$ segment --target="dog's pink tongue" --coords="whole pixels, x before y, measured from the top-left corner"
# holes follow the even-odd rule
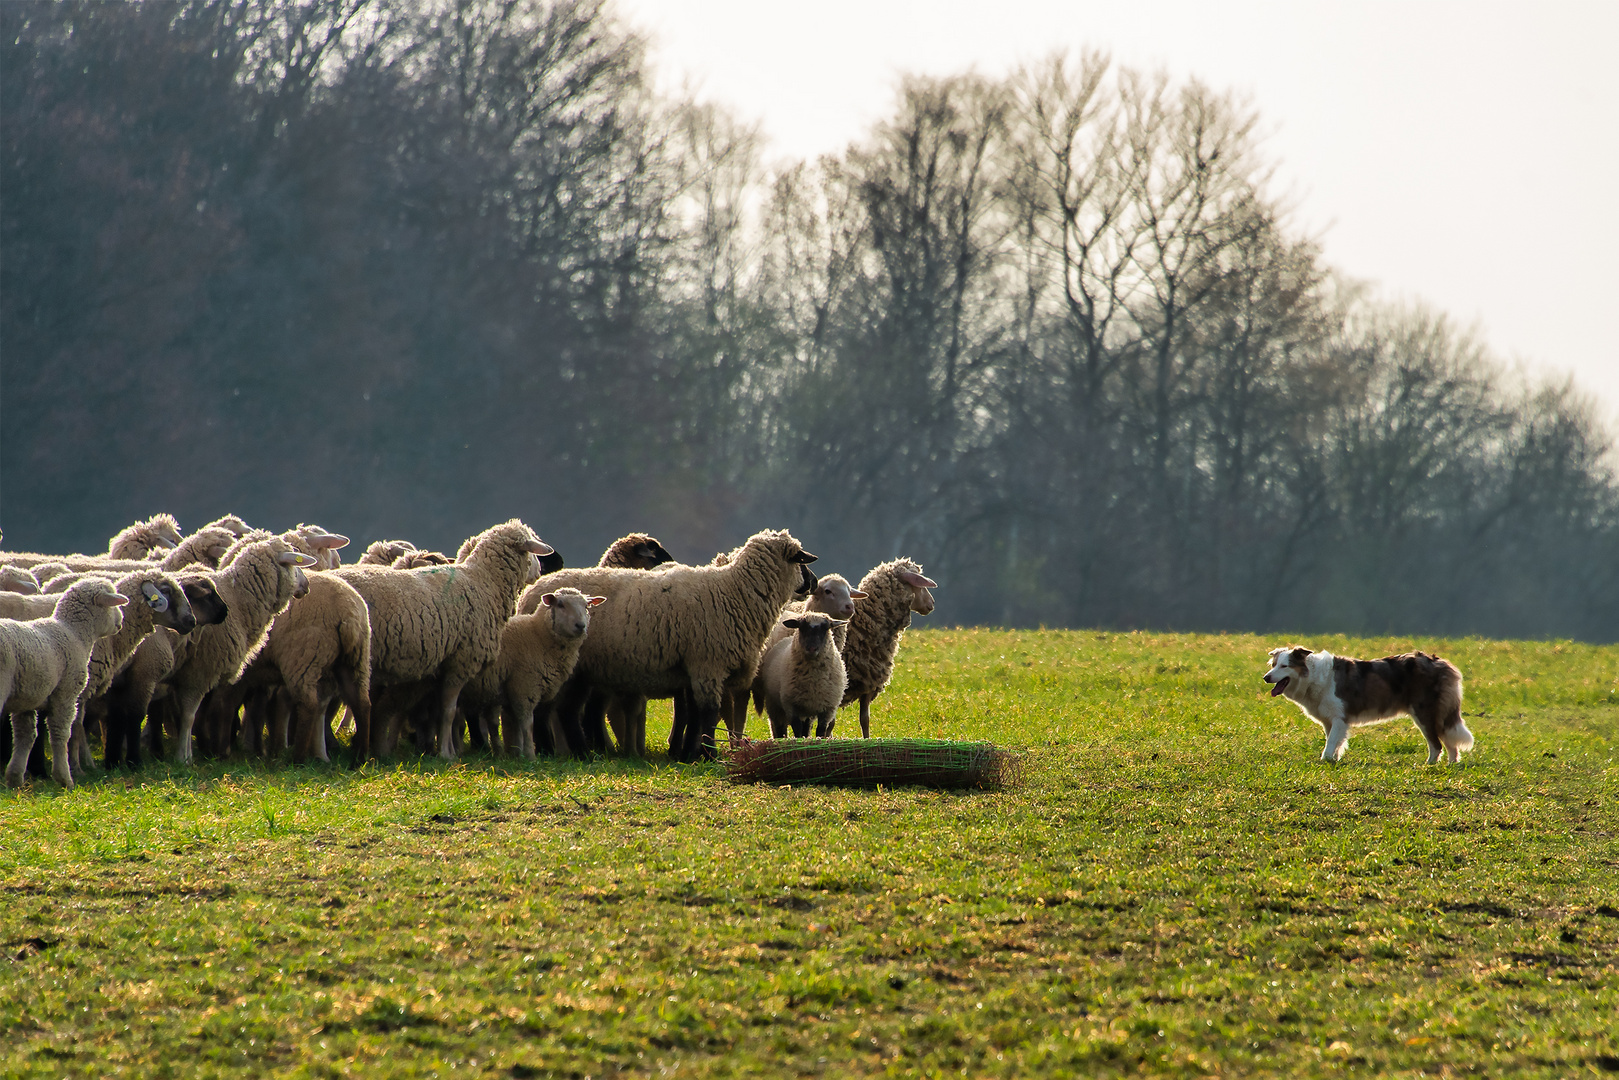
[[[1275,684],[1270,695],[1272,697],[1281,695],[1290,678],[1285,678]]]

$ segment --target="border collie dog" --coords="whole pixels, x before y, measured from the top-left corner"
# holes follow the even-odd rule
[[[1273,686],[1271,696],[1285,695],[1327,732],[1322,761],[1339,762],[1344,752],[1351,729],[1381,722],[1402,715],[1410,715],[1427,740],[1430,766],[1446,751],[1452,764],[1475,743],[1461,716],[1462,675],[1449,661],[1419,651],[1367,661],[1337,657],[1326,651],[1313,652],[1304,647],[1285,647],[1270,651],[1271,668],[1262,678]]]

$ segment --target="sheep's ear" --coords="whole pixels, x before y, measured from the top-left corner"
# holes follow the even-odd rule
[[[804,625],[802,620],[795,618],[791,618],[782,620],[781,625],[796,630]]]
[[[149,608],[153,611],[159,613],[167,611],[169,606],[169,601],[166,595],[151,582],[142,582],[141,587],[141,592]]]
[[[526,541],[521,545],[524,550],[536,555],[545,556],[552,554],[555,550],[550,545],[538,540]]]
[[[897,576],[905,583],[918,588],[937,588],[936,582],[920,574],[907,570],[900,570]]]
[[[857,590],[851,590],[850,595],[851,600],[860,600],[868,598],[869,594],[865,592]]]
[[[544,606],[549,607],[554,606],[555,600],[555,592],[549,592],[541,595],[540,601]]]
[[[608,598],[604,596],[591,596],[587,598],[588,606],[592,608],[596,607],[606,602]]]
[[[115,592],[111,593],[97,593],[94,598],[95,605],[105,607],[118,607],[128,603],[130,597]]]
[[[318,560],[301,552],[293,551],[289,551],[281,553],[276,559],[281,566],[308,567],[316,565]]]
[[[796,555],[791,556],[790,561],[803,565],[815,562],[819,557],[804,550],[800,549]]]
[[[308,541],[309,545],[317,550],[340,549],[351,543],[348,537],[338,534],[328,534],[313,535]]]

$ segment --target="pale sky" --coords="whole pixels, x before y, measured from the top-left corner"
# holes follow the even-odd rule
[[[744,0],[617,0],[625,21],[649,34],[660,83],[671,90],[686,85],[763,127],[775,155],[795,158],[837,151],[890,112],[899,73],[1000,75],[1058,49],[1101,48],[1126,65],[1200,78],[1214,89],[1245,93],[1257,108],[1271,158],[1279,164],[1275,189],[1296,205],[1295,225],[1322,240],[1327,262],[1393,298],[1421,299],[1466,325],[1476,325],[1499,356],[1538,371],[1573,372],[1580,385],[1601,399],[1609,422],[1619,422],[1619,349],[1613,324],[1619,309],[1619,0],[1272,2],[1268,0],[825,0],[809,5]]]

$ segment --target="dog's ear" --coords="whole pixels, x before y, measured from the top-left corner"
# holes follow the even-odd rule
[[[1288,651],[1287,647],[1279,647],[1269,651],[1268,656],[1274,662],[1278,656],[1278,655]]]
[[[1310,649],[1306,647],[1295,647],[1292,651],[1289,661],[1290,665],[1303,667],[1305,665],[1307,658],[1311,653]]]

